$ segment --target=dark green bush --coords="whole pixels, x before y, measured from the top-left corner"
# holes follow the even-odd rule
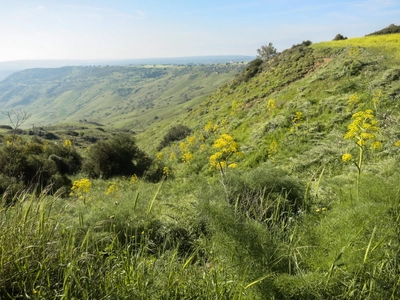
[[[264,61],[260,58],[256,58],[250,62],[248,66],[239,76],[233,83],[233,86],[239,85],[242,82],[246,82],[250,80],[252,78],[258,73],[262,70],[261,66]]]
[[[0,177],[2,178],[0,186],[0,194],[5,194],[6,199],[9,203],[15,194],[23,189],[27,189],[34,190],[39,193],[46,189],[47,192],[52,193],[63,187],[67,188],[71,185],[71,181],[64,175],[79,172],[81,165],[81,158],[73,147],[65,147],[61,145],[56,145],[46,144],[36,137],[28,141],[6,137],[7,142],[0,149]]]
[[[115,176],[127,176],[135,174],[142,177],[145,172],[152,164],[152,160],[142,151],[138,148],[133,138],[130,134],[122,133],[106,141],[100,141],[91,147],[86,160],[83,165],[83,169],[90,177],[99,178],[109,178]]]
[[[333,41],[344,40],[348,39],[347,38],[347,37],[342,36],[344,35],[338,34],[334,37]]]
[[[366,35],[367,36],[375,35],[390,34],[400,33],[400,26],[393,24],[392,24],[387,27],[383,29]]]
[[[77,173],[81,170],[82,164],[82,158],[79,154],[74,147],[65,147],[59,144],[53,144],[48,146],[46,153],[50,160],[54,161],[60,174],[72,175]]]
[[[185,138],[191,134],[192,130],[188,127],[184,125],[178,124],[180,125],[173,126],[167,133],[163,138],[158,147],[158,151],[169,145],[173,142],[181,140]]]

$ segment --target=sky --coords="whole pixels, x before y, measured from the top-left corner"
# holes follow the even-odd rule
[[[311,0],[135,0],[0,0],[0,62],[18,60],[49,59],[116,60],[122,59],[224,55],[246,55],[255,56],[258,48],[271,42],[279,52],[305,40],[310,40],[314,43],[331,40],[339,33],[348,37],[360,37],[393,24],[400,25],[400,0],[351,0],[347,1]]]

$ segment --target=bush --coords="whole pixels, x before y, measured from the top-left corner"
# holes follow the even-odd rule
[[[84,162],[83,169],[91,178],[109,178],[115,176],[127,176],[135,174],[141,177],[150,166],[153,161],[142,151],[138,148],[132,136],[124,133],[118,135],[107,141],[100,141],[90,148],[86,161]]]
[[[171,144],[173,142],[181,140],[185,138],[191,134],[192,130],[188,127],[184,125],[178,124],[180,125],[173,126],[167,133],[163,138],[163,139],[160,143],[157,149],[159,151],[164,148]]]
[[[6,198],[9,203],[15,194],[23,189],[33,189],[39,193],[45,189],[50,193],[54,193],[60,188],[70,186],[71,182],[65,175],[68,174],[73,174],[79,171],[81,166],[81,157],[72,146],[68,147],[61,145],[52,145],[44,144],[39,138],[35,137],[29,141],[25,141],[9,138],[5,138],[8,142],[0,148],[0,178],[2,178],[2,182],[0,186],[0,194],[6,193]]]
[[[240,80],[241,79],[246,82],[256,75],[261,69],[260,67],[263,62],[264,61],[260,58],[256,58],[250,62],[248,66],[243,72],[240,76]]]
[[[344,40],[348,39],[347,38],[347,37],[342,36],[344,35],[338,34],[334,37],[333,41]]]
[[[60,174],[72,175],[77,173],[81,170],[82,164],[82,158],[75,148],[71,147],[65,147],[59,144],[52,144],[54,145],[49,145],[46,151],[50,160],[54,161]]]
[[[367,36],[376,35],[391,34],[400,33],[400,26],[393,24],[392,24],[387,27],[383,29],[366,35]]]

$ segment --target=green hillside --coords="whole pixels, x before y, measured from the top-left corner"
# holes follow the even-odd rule
[[[14,109],[23,109],[32,114],[29,124],[44,125],[85,120],[119,128],[123,127],[135,130],[140,130],[158,120],[180,114],[198,103],[219,86],[231,79],[240,72],[244,64],[237,63],[227,64],[195,65],[175,65],[117,66],[68,67],[49,69],[31,69],[19,72],[0,82],[0,103],[3,111]]]
[[[381,126],[378,139],[386,145],[385,150],[375,154],[379,156],[390,156],[396,148],[392,146],[399,138],[398,117],[398,101],[400,97],[399,65],[400,59],[399,49],[400,43],[398,34],[382,36],[375,36],[322,43],[309,46],[297,45],[283,52],[274,59],[256,65],[254,60],[243,74],[211,95],[187,116],[184,123],[194,128],[202,129],[209,122],[218,124],[225,122],[226,130],[246,147],[246,166],[255,166],[259,163],[268,160],[268,149],[273,141],[278,143],[280,149],[276,154],[275,161],[296,170],[338,162],[339,155],[350,148],[351,143],[343,140],[343,136],[354,112],[372,109]],[[256,75],[249,76],[250,72]]]
[[[83,124],[67,123],[28,130],[13,130],[5,126],[1,128],[0,178],[3,204],[0,208],[1,233],[0,298],[74,299],[400,299],[400,190],[399,186],[400,124],[400,34],[389,34],[311,44],[308,40],[267,60],[255,59],[238,75],[218,84],[218,88],[203,98],[185,102],[175,94],[188,86],[182,76],[168,89],[156,94],[157,80],[149,80],[148,89],[154,93],[154,106],[148,108],[147,118],[157,116],[157,121],[141,120],[146,126],[133,134],[119,111],[101,110]],[[117,92],[122,100],[127,89],[117,90],[107,78],[110,88],[104,98],[109,99]],[[20,100],[3,95],[1,99],[7,106]],[[143,102],[132,102],[132,117]],[[171,110],[165,110],[165,100],[172,96]],[[208,76],[187,74],[195,82]],[[90,99],[90,88],[82,88],[85,99]],[[89,100],[87,111],[101,109],[100,102],[92,108]],[[148,70],[166,72],[172,82],[169,71],[162,68]],[[97,122],[118,126],[98,126]]]

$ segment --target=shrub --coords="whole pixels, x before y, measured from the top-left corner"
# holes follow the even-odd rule
[[[53,144],[48,146],[46,152],[49,156],[48,158],[54,161],[60,174],[64,174],[71,175],[78,173],[81,169],[82,165],[82,158],[75,148],[71,146],[67,146],[58,144]]]
[[[178,124],[180,125],[173,126],[167,133],[163,138],[163,139],[160,143],[157,149],[159,151],[164,148],[171,144],[173,142],[181,140],[185,138],[191,134],[192,130],[188,127],[184,125]]]
[[[150,166],[153,161],[142,151],[138,148],[132,136],[128,134],[124,133],[118,135],[107,141],[100,141],[90,148],[86,161],[84,162],[83,169],[90,177],[94,177],[109,178],[115,176],[123,175],[127,176],[135,174],[141,177]]]
[[[45,189],[52,194],[62,187],[70,187],[71,181],[65,175],[74,173],[80,170],[81,162],[81,158],[72,145],[67,149],[63,149],[63,146],[45,144],[38,138],[36,137],[28,141],[16,140],[11,143],[7,137],[7,142],[0,150],[0,176],[3,180],[0,186],[0,194],[6,193],[7,201],[10,201],[15,194],[23,189],[33,189],[39,193]]]
[[[342,36],[344,35],[338,34],[334,37],[333,41],[344,40],[348,39],[347,38],[347,37]]]
[[[263,62],[264,61],[260,58],[256,58],[250,62],[248,66],[243,72],[239,78],[246,82],[257,74],[261,69],[261,67],[260,67]]]
[[[400,26],[393,24],[392,24],[387,27],[383,29],[366,35],[367,36],[376,35],[391,34],[400,33]]]

